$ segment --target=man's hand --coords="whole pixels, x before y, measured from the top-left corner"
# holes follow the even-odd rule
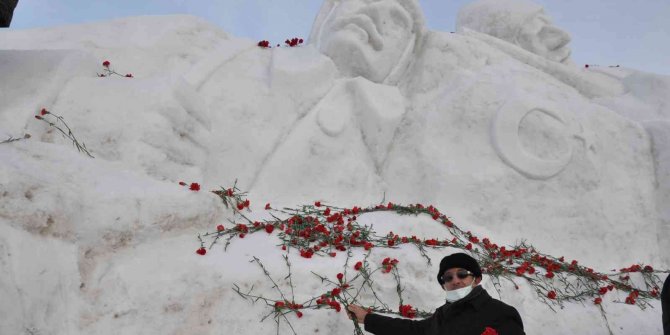
[[[365,309],[360,306],[356,305],[349,305],[347,309],[349,309],[347,315],[350,320],[354,315],[358,323],[364,323],[364,320],[366,316],[369,312]]]

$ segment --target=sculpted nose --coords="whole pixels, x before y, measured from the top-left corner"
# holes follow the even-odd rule
[[[548,25],[543,27],[539,34],[540,38],[545,41],[545,44],[549,50],[553,50],[558,49],[564,46],[570,42],[571,38],[569,34],[561,29],[552,25]]]

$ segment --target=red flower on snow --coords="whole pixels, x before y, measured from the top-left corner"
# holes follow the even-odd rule
[[[284,43],[291,47],[295,47],[296,46],[303,43],[303,39],[296,38],[293,38],[289,40],[288,38]]]
[[[203,247],[202,247],[196,250],[196,252],[197,254],[202,255],[204,256],[206,253],[207,252],[205,248]]]
[[[354,267],[355,270],[360,271],[360,268],[361,270],[363,264],[362,263],[361,261],[360,261],[356,263]]]
[[[193,191],[199,191],[200,189],[200,185],[197,183],[191,183],[190,187],[189,189]]]
[[[498,335],[498,332],[494,329],[490,327],[486,327],[484,331],[484,332],[481,333],[481,335]]]
[[[416,315],[416,310],[414,310],[412,306],[408,304],[409,305],[400,305],[399,309],[402,316],[409,318],[414,318]]]
[[[552,290],[553,291],[549,291],[547,295],[548,298],[553,300],[556,299],[557,294],[556,293],[556,292]]]
[[[341,292],[341,289],[339,288],[334,288],[331,293],[331,296],[336,297],[334,296],[338,296]]]
[[[106,60],[101,64],[105,67],[109,67],[111,63],[108,61]]]

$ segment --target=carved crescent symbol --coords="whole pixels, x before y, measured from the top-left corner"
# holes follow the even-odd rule
[[[522,174],[533,179],[549,179],[562,171],[570,163],[573,153],[573,149],[571,145],[568,152],[555,160],[542,159],[524,150],[519,138],[519,130],[520,124],[524,117],[531,112],[536,111],[541,112],[557,120],[566,127],[570,129],[568,124],[569,120],[565,113],[548,102],[542,101],[521,101],[517,99],[508,101],[499,109],[493,120],[491,128],[491,141],[499,157],[507,164]]]

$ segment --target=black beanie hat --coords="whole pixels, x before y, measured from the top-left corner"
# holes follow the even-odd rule
[[[445,271],[452,268],[462,268],[467,270],[473,273],[475,277],[482,277],[482,272],[480,267],[476,260],[470,256],[464,253],[456,253],[445,257],[441,260],[440,265],[439,271],[437,275],[437,279],[441,286],[445,282],[441,279]]]

